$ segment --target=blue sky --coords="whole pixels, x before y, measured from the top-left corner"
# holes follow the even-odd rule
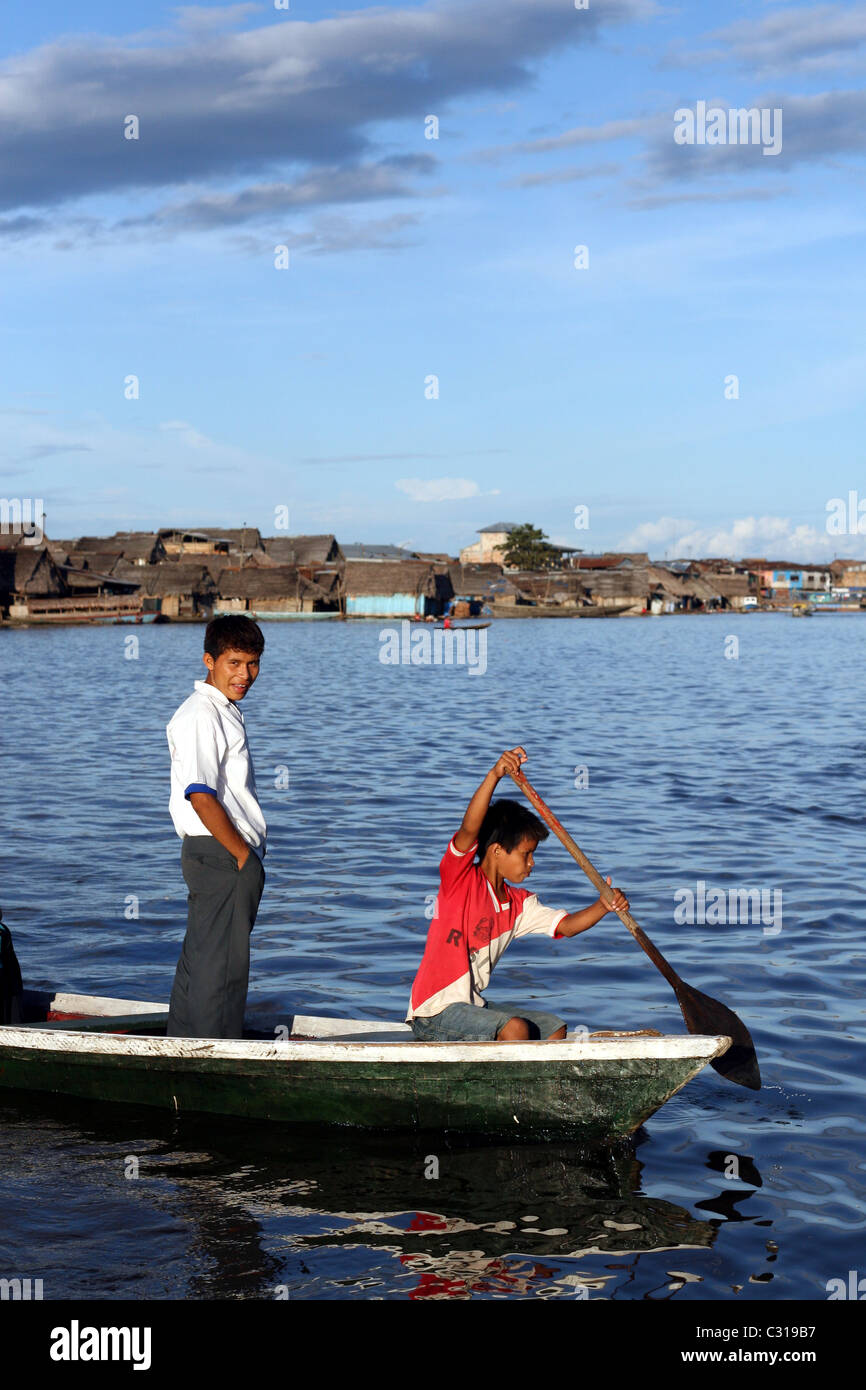
[[[45,500],[47,534],[58,537],[164,525],[254,524],[273,534],[275,508],[288,505],[291,530],[455,551],[492,520],[533,521],[560,543],[668,554],[763,554],[799,560],[865,552],[863,538],[827,536],[827,500],[866,488],[863,454],[866,4],[669,4],[645,0],[502,0],[340,6],[313,3],[170,6],[153,2],[46,1],[5,14],[0,75],[0,491]],[[697,104],[782,110],[782,151],[768,157],[758,145],[677,145],[673,112]],[[139,140],[123,140],[124,117],[139,117]],[[575,506],[589,507],[590,529],[574,531]],[[574,268],[574,246],[589,247],[589,268]],[[274,268],[277,245],[289,247],[289,269]],[[139,377],[139,399],[124,398],[127,375]],[[424,138],[428,115],[439,120],[438,140]],[[738,377],[739,398],[725,399],[725,379]],[[429,376],[439,377],[438,400],[424,396]]]

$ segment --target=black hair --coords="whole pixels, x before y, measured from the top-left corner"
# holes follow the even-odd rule
[[[540,819],[516,800],[502,798],[491,803],[485,816],[478,837],[477,860],[481,861],[492,844],[499,844],[507,852],[512,852],[525,837],[540,842],[548,838],[549,831]]]
[[[232,649],[245,653],[261,654],[265,645],[264,637],[257,623],[241,614],[216,617],[209,622],[206,629],[204,643],[204,652],[215,658]]]

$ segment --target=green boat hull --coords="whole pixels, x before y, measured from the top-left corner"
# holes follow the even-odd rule
[[[630,1134],[715,1057],[731,1046],[729,1037],[610,1034],[553,1042],[418,1043],[405,1023],[292,1015],[240,1040],[166,1037],[166,1005],[81,995],[24,992],[22,1024],[0,1028],[0,1089],[152,1107],[173,1113],[216,1115],[254,1121],[404,1132],[450,1131],[533,1140],[555,1132],[592,1143],[619,1139]]]
[[[563,1060],[436,1062],[297,1059],[141,1056],[17,1047],[11,1042],[0,1049],[0,1088],[78,1097],[87,1100],[133,1103],[178,1112],[195,1112],[298,1125],[334,1125],[386,1130],[453,1130],[469,1133],[537,1137],[539,1131],[565,1133],[592,1143],[622,1137],[634,1131],[705,1065],[705,1058]]]

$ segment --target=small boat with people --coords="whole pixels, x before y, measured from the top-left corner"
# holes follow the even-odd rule
[[[406,1023],[294,1015],[272,1020],[270,1028],[246,1028],[242,1039],[166,1038],[167,1004],[50,991],[24,990],[17,1022],[0,1028],[0,1088],[104,1102],[131,1103],[175,1112],[208,1114],[305,1126],[339,1126],[382,1131],[458,1131],[465,1134],[502,1135],[537,1141],[554,1132],[591,1144],[614,1141],[629,1135],[732,1044],[729,1036],[663,1035],[652,1032],[579,1034],[561,1042],[417,1042]]]
[[[449,620],[447,621],[439,621],[432,625],[434,629],[455,631],[466,630],[479,630],[488,628],[492,625],[490,621],[461,621]]]
[[[525,748],[505,749],[474,793],[440,864],[439,903],[403,1021],[293,1015],[288,1012],[250,1029],[246,1015],[250,939],[263,886],[264,818],[252,792],[239,806],[249,838],[242,837],[216,796],[220,764],[212,750],[219,731],[227,746],[246,750],[243,722],[234,709],[256,678],[264,639],[248,618],[216,619],[207,629],[203,660],[215,682],[198,682],[165,729],[172,758],[171,816],[183,842],[182,867],[189,894],[188,927],[168,1004],[116,997],[73,994],[25,987],[8,928],[0,920],[0,1089],[305,1126],[341,1126],[375,1130],[510,1135],[536,1142],[557,1131],[593,1145],[629,1136],[708,1064],[731,1083],[758,1091],[761,1072],[749,1030],[731,1009],[685,982],[633,919],[626,894],[604,879],[524,775]],[[688,1034],[661,1035],[655,1029],[569,1033],[564,1018],[520,1004],[473,1002],[471,990],[481,997],[498,958],[516,934],[570,937],[588,930],[613,911],[674,991]],[[530,877],[533,851],[551,830],[593,885],[599,898],[577,911],[544,907],[533,894],[513,887]],[[490,799],[507,774],[533,809],[508,798]],[[242,768],[233,796],[248,788],[252,765],[233,755]],[[225,625],[235,626],[235,646],[228,641]],[[502,922],[492,919],[490,898]]]

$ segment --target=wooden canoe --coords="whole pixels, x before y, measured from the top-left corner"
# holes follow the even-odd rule
[[[452,620],[447,629],[442,622],[427,625],[435,629],[442,630],[460,631],[488,629],[491,625],[491,621],[472,621]],[[418,626],[424,626],[420,622]]]
[[[605,1142],[632,1133],[715,1057],[728,1049],[731,1039],[720,1036],[600,1036],[593,1040],[513,1043],[479,1042],[454,1044],[416,1042],[406,1024],[291,1015],[242,1040],[175,1039],[164,1036],[167,1005],[69,994],[26,992],[22,1025],[0,1027],[0,1088],[151,1106],[178,1112],[196,1112],[305,1125],[336,1125],[379,1130],[449,1130],[472,1134],[505,1134],[530,1141],[556,1131],[586,1142]]]

